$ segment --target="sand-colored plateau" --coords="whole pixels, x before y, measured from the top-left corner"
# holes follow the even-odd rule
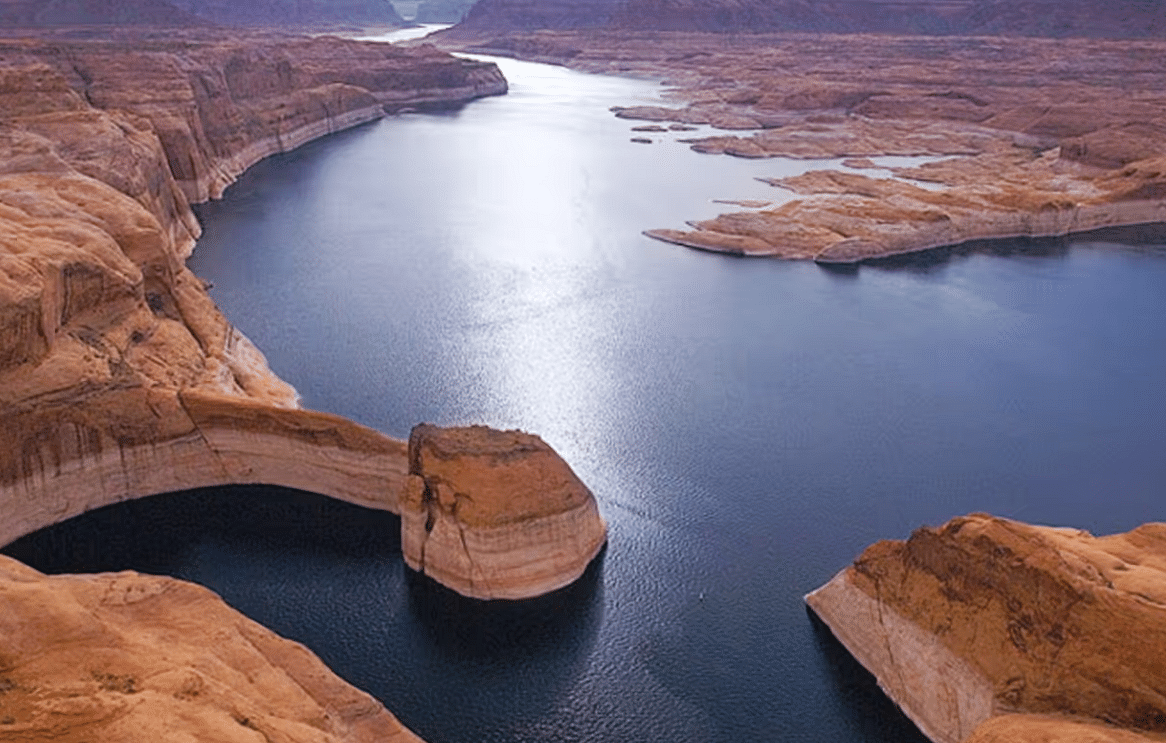
[[[402,548],[407,564],[467,596],[482,599],[520,599],[541,595],[565,586],[579,578],[606,542],[606,528],[591,492],[560,457],[539,437],[518,431],[500,431],[481,426],[453,428],[419,425],[413,429],[409,443],[409,476],[401,506]]]
[[[667,82],[666,105],[617,107],[614,114],[629,121],[711,126],[724,132],[692,138],[689,145],[698,152],[751,158],[856,159],[893,155],[930,156],[938,161],[881,177],[837,171],[774,180],[776,205],[673,227],[644,225],[649,236],[695,248],[741,255],[851,262],[983,239],[1064,235],[1108,227],[1166,222],[1166,42],[1036,38],[719,34],[617,30],[565,31],[491,31],[469,27],[448,31],[442,44],[567,65],[580,70],[647,77]],[[710,194],[712,199],[731,199],[732,194]]]
[[[979,514],[954,519],[940,528],[920,528],[907,540],[878,542],[823,587],[807,596],[808,604],[910,718],[936,743],[1015,741],[1125,741],[1166,740],[1166,524],[1146,524],[1127,533],[1097,538],[1081,530],[1034,526]]]
[[[341,680],[304,646],[280,637],[230,608],[209,590],[187,582],[133,573],[49,577],[0,555],[0,638],[0,740],[63,743],[170,740],[293,743],[409,743],[421,742],[375,699]]]

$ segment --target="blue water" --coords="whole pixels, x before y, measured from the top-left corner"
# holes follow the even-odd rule
[[[733,259],[654,242],[638,233],[726,210],[712,198],[775,198],[779,192],[752,179],[805,165],[696,155],[668,134],[642,146],[606,108],[655,98],[649,84],[507,61],[513,93],[444,113],[404,115],[323,140],[258,165],[201,215],[206,231],[190,265],[214,284],[214,299],[313,408],[335,412],[401,437],[417,422],[484,423],[539,432],[595,491],[610,528],[610,547],[578,586],[538,601],[511,605],[470,602],[414,577],[401,565],[396,518],[289,491],[249,488],[173,495],[103,510],[22,541],[10,550],[46,570],[138,568],[199,580],[254,618],[310,646],[342,676],[375,695],[428,741],[912,741],[918,736],[804,609],[800,599],[872,542],[974,510],[1109,533],[1161,518],[1166,475],[1166,231],[1145,228],[1067,239],[974,246],[836,271],[805,263]]]

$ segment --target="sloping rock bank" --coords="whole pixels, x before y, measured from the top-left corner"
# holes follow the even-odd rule
[[[184,262],[200,229],[189,204],[216,195],[257,160],[322,135],[383,116],[385,107],[454,101],[505,91],[506,83],[494,65],[458,59],[431,49],[410,50],[330,38],[246,36],[226,40],[182,31],[120,33],[101,41],[52,36],[0,41],[0,419],[5,421],[0,450],[0,543],[110,501],[201,485],[262,482],[304,488],[395,512],[407,469],[404,444],[336,417],[299,410],[296,392],[269,370],[263,355],[224,318]]]
[[[183,581],[129,573],[49,577],[0,555],[0,637],[4,638],[0,663],[0,740],[49,742],[196,740],[200,741],[298,743],[421,743],[374,698],[342,681],[305,647],[280,637],[233,610],[209,590]]]
[[[867,549],[852,565],[806,598],[808,604],[922,731],[936,743],[1015,741],[1133,741],[1166,739],[1166,524],[1147,524],[1127,533],[1098,538],[1079,530],[1032,526],[980,514],[955,519],[940,528],[919,528],[906,542],[880,542]]]

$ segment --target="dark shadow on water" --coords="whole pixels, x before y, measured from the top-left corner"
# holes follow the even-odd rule
[[[855,276],[864,268],[925,274],[940,271],[954,261],[980,255],[1009,258],[1064,259],[1074,248],[1095,247],[1118,247],[1122,249],[1166,255],[1166,223],[1149,224],[1106,228],[1064,236],[1033,238],[1017,238],[969,241],[961,244],[882,258],[869,259],[856,264],[818,264],[821,269],[834,276],[847,278]]]
[[[343,561],[375,559],[400,560],[400,518],[388,512],[373,511],[307,492],[259,485],[201,489],[164,494],[103,507],[23,537],[0,551],[46,573],[118,571],[128,569],[183,578],[186,556],[208,540],[237,543],[252,552],[311,551],[322,560]]]
[[[835,696],[834,708],[842,711],[847,716],[843,721],[855,735],[854,740],[884,740],[899,743],[930,743],[927,739],[878,686],[875,677],[864,668],[834,636],[828,626],[807,606],[806,612],[813,629],[814,639]]]
[[[439,584],[428,577],[410,570],[407,577],[411,611],[437,648],[461,658],[494,661],[521,647],[524,653],[556,653],[562,650],[564,638],[594,638],[602,621],[602,574],[606,546],[577,581],[548,595],[522,600],[481,600],[465,597]]]

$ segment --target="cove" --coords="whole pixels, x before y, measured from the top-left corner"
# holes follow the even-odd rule
[[[840,270],[697,253],[645,239],[639,231],[724,211],[712,198],[773,198],[774,190],[750,179],[782,174],[783,163],[698,155],[669,138],[643,146],[606,109],[656,97],[654,85],[501,60],[514,92],[448,112],[405,115],[322,140],[257,166],[201,214],[206,231],[191,262],[227,315],[266,353],[275,371],[301,390],[306,406],[338,413],[400,437],[417,421],[520,427],[543,435],[594,490],[610,527],[610,547],[579,586],[536,602],[504,607],[467,602],[410,577],[396,554],[395,519],[282,489],[255,498],[234,489],[172,495],[104,509],[25,539],[10,549],[34,566],[61,571],[132,568],[168,572],[206,584],[248,615],[313,649],[340,675],[375,695],[429,741],[912,740],[913,732],[802,606],[801,598],[873,541],[973,510],[1108,533],[1161,517],[1166,360],[1166,235],[1148,228],[1054,240],[971,246]]]

